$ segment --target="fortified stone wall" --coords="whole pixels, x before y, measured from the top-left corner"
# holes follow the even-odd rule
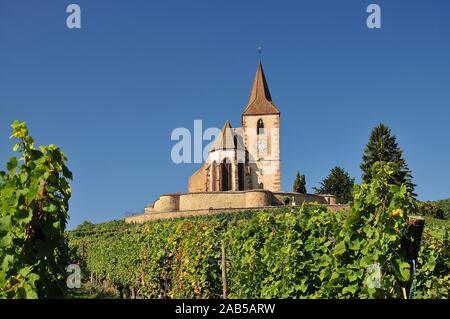
[[[142,223],[150,221],[159,220],[181,218],[192,217],[225,213],[239,212],[243,210],[242,208],[229,208],[227,209],[219,209],[199,210],[187,211],[169,212],[165,212],[153,213],[130,216],[124,220],[128,223]],[[346,210],[350,209],[348,205],[327,205],[327,209],[331,212],[337,212]],[[260,211],[262,207],[255,207],[251,208],[245,208],[245,210],[256,212]],[[279,206],[268,206],[263,209],[268,211],[275,210],[279,208]]]
[[[300,205],[304,202],[310,203],[312,202],[316,202],[320,204],[333,205],[337,203],[333,200],[335,197],[331,195],[323,195],[307,194],[303,194],[292,192],[278,192],[273,193],[272,204],[275,206],[280,205],[284,205],[284,201],[286,197],[289,199],[289,204],[292,204],[292,200],[294,199],[296,205]]]
[[[245,192],[206,192],[204,193],[198,193],[184,194],[180,195],[180,210],[197,210],[215,208],[232,208],[245,207]]]
[[[285,198],[289,199],[289,205],[300,205],[305,202],[314,202],[327,205],[336,205],[335,197],[331,195],[320,195],[304,194],[288,192],[279,192],[273,193],[267,190],[250,190],[246,191],[214,192],[181,193],[161,195],[159,199],[152,205],[145,207],[144,214],[127,217],[125,222],[141,222],[149,220],[172,218],[177,218],[187,216],[203,215],[212,212],[219,212],[247,209],[254,209],[280,206],[285,204]]]
[[[146,207],[145,211],[153,213],[162,212],[187,211],[193,210],[218,209],[236,208],[257,207],[270,206],[272,203],[272,192],[265,190],[253,190],[249,191],[219,192],[209,192],[183,193],[163,195],[154,203],[153,207]]]
[[[179,195],[175,194],[173,195],[164,195],[160,196],[159,200],[156,201],[154,205],[154,211],[162,212],[169,211],[178,211],[179,209]]]

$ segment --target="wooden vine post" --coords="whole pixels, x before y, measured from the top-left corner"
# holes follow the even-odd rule
[[[423,217],[415,216],[409,216],[408,218],[407,233],[407,237],[410,237],[404,239],[402,243],[402,252],[404,253],[407,260],[417,260],[420,248],[420,244],[424,228],[425,221]]]
[[[420,250],[420,244],[424,228],[425,222],[424,217],[414,216],[409,216],[408,218],[407,233],[405,238],[403,238],[401,249],[402,253],[411,266],[411,274],[409,284],[404,288],[405,300],[409,294],[413,284],[413,261],[417,262],[418,255]]]
[[[221,247],[221,267],[222,271],[223,291],[223,299],[227,299],[228,293],[227,273],[226,260],[226,251],[225,246],[223,241],[222,240]]]

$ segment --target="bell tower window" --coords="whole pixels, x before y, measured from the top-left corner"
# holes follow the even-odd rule
[[[262,119],[259,119],[257,123],[257,135],[264,135],[264,123]]]

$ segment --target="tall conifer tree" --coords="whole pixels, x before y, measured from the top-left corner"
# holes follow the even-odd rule
[[[295,178],[293,186],[293,190],[294,192],[306,194],[307,193],[306,188],[306,180],[305,175],[301,175],[300,172],[297,172],[296,178]]]
[[[360,167],[363,172],[362,178],[364,183],[369,183],[372,178],[371,169],[373,164],[378,161],[391,162],[395,162],[398,166],[398,173],[394,174],[390,183],[399,185],[403,183],[406,185],[408,191],[415,197],[416,195],[414,191],[416,185],[412,182],[412,174],[406,162],[402,156],[403,152],[398,145],[396,140],[396,136],[392,134],[388,126],[380,124],[373,129],[368,143],[365,148],[363,156],[363,161]]]

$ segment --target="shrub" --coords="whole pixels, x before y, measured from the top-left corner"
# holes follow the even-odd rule
[[[428,201],[426,202],[418,202],[419,212],[420,210],[421,215],[426,216],[431,216],[435,218],[441,219],[445,219],[445,214],[444,210],[440,207],[440,205],[435,202]]]

